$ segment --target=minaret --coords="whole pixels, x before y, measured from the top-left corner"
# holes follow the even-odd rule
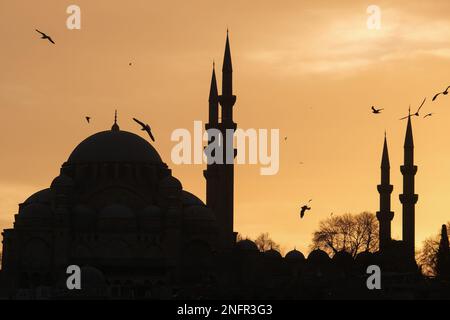
[[[417,166],[414,165],[414,146],[412,129],[411,116],[409,116],[408,121],[404,145],[404,163],[401,167],[401,172],[403,176],[403,194],[400,195],[400,200],[402,204],[403,235],[403,240],[408,258],[412,261],[415,259],[415,205],[418,199],[418,195],[415,192],[415,175],[417,171]]]
[[[236,97],[233,93],[232,67],[231,54],[228,32],[227,30],[227,34],[222,71],[222,94],[217,97],[217,92],[215,75],[214,70],[211,84],[209,104],[209,122],[205,128],[217,128],[221,133],[223,138],[220,145],[223,152],[223,163],[208,165],[207,169],[204,174],[207,180],[207,206],[213,209],[217,217],[220,245],[225,249],[231,249],[235,242],[236,235],[233,230],[234,202],[234,161],[237,151],[233,146],[233,136],[236,129],[237,125],[233,120],[233,107],[236,101]],[[221,107],[221,122],[218,121],[218,107],[217,102],[219,102]]]
[[[391,210],[391,194],[393,190],[393,185],[390,184],[390,165],[387,142],[386,133],[385,136],[383,150],[381,164],[381,183],[377,187],[380,197],[380,210],[376,214],[377,218],[379,222],[379,250],[384,251],[389,243],[391,239],[391,222],[393,218],[394,214]]]
[[[450,279],[450,251],[448,235],[447,231],[447,227],[444,223],[441,230],[441,237],[438,251],[436,255],[437,260],[436,263],[436,270],[438,278],[446,279]]]
[[[206,182],[206,200],[207,206],[216,211],[217,204],[216,200],[219,192],[218,187],[219,187],[218,180],[218,164],[212,163],[210,159],[208,159],[207,169],[203,171]],[[214,129],[218,129],[218,109],[219,105],[218,98],[218,93],[216,77],[215,72],[215,66],[213,62],[213,68],[210,87],[209,99],[209,121],[205,125],[205,130]],[[213,142],[214,136],[209,136],[208,141],[208,145]]]

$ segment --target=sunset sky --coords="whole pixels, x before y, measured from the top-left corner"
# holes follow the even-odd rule
[[[401,207],[398,196],[402,188],[400,169],[406,123],[398,119],[407,114],[409,104],[414,110],[427,97],[422,113],[436,112],[431,118],[414,118],[415,157],[418,168],[416,187],[419,199],[416,209],[416,233],[417,247],[427,237],[437,233],[441,225],[450,220],[450,95],[431,102],[432,95],[450,85],[450,1],[306,1],[230,0],[148,1],[80,0],[0,1],[0,36],[2,43],[0,54],[0,229],[11,227],[18,204],[36,191],[48,187],[75,146],[90,134],[110,128],[117,108],[120,128],[145,136],[131,119],[135,116],[149,122],[156,137],[154,146],[187,190],[205,200],[204,165],[174,165],[169,157],[175,142],[170,141],[171,132],[179,127],[193,130],[194,120],[207,121],[208,99],[212,63],[215,59],[219,80],[223,56],[226,32],[229,27],[234,74],[234,89],[237,97],[233,115],[240,128],[280,129],[280,170],[276,176],[260,176],[260,165],[237,165],[235,169],[235,230],[246,236],[254,237],[261,232],[267,232],[288,251],[293,247],[306,252],[320,220],[342,213],[377,212],[379,200],[377,190],[384,132],[387,131],[393,185],[393,238],[401,239]],[[68,30],[66,7],[76,3],[81,9],[81,30]],[[368,5],[378,5],[381,10],[381,30],[369,30],[366,26]],[[299,207],[312,197],[312,209],[303,220],[299,219]],[[35,27],[51,35],[57,45],[40,40]],[[379,115],[372,115],[369,108],[373,105],[386,109]],[[84,115],[92,116],[92,124],[86,125]]]

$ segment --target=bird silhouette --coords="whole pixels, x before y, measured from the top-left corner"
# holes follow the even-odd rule
[[[424,104],[426,100],[426,97],[425,97],[421,104],[416,112],[417,113],[412,114],[415,116],[419,116],[419,113]]]
[[[135,118],[133,118],[133,120],[142,126],[141,130],[146,131],[150,137],[153,142],[155,142],[155,139],[151,131],[151,129],[149,125],[142,122]]]
[[[90,118],[90,116],[86,116],[85,118],[88,124],[89,123],[90,123],[91,116]]]
[[[51,37],[46,34],[42,32],[37,29],[35,29],[37,32],[41,34],[41,39],[47,40],[51,42],[52,44],[56,44],[55,43]]]
[[[303,218],[305,214],[305,213],[307,210],[311,210],[311,206],[310,208],[308,205],[304,205],[301,207],[300,218]],[[309,203],[313,200],[311,199],[307,202]]]
[[[424,104],[426,100],[426,99],[425,97],[418,109],[415,113],[411,114],[410,105],[409,108],[409,112],[408,116],[406,116],[399,119],[402,120],[412,117],[410,116],[420,116],[420,114],[419,113]]]
[[[432,117],[431,116],[435,114],[433,113],[429,113],[427,114],[422,118]]]
[[[450,86],[449,86],[442,92],[440,92],[436,94],[435,95],[432,100],[432,101],[436,101],[434,100],[441,94],[446,95],[450,92],[448,92],[450,88]]]
[[[384,110],[383,108],[379,109],[378,109],[373,106],[370,108],[372,109],[372,113],[375,114],[380,114],[382,110]]]

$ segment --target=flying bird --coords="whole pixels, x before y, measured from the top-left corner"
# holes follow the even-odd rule
[[[409,108],[409,112],[408,116],[403,117],[398,120],[403,120],[411,117],[412,116],[420,116],[420,114],[419,113],[424,104],[426,100],[426,99],[425,97],[418,109],[415,113],[411,114],[410,105]]]
[[[153,142],[155,142],[155,139],[151,131],[151,129],[149,125],[142,122],[135,118],[133,118],[133,120],[142,126],[141,130],[146,131],[150,137]]]
[[[372,113],[375,114],[380,114],[382,110],[384,110],[383,108],[379,109],[378,109],[373,106],[370,108],[372,109]]]
[[[422,118],[432,117],[431,116],[435,114],[433,113],[429,113],[427,114]]]
[[[435,95],[432,100],[432,101],[436,101],[434,100],[441,94],[446,95],[450,92],[448,92],[450,88],[450,86],[449,86],[442,92],[440,92]]]
[[[91,116],[90,118],[90,116],[86,116],[85,118],[88,124],[89,123],[90,123]]]
[[[300,218],[303,218],[305,213],[307,210],[311,210],[311,206],[310,208],[308,205],[304,205],[301,207]],[[313,200],[311,199],[307,202],[309,203]]]
[[[426,97],[425,97],[421,104],[416,112],[417,113],[412,114],[415,116],[419,116],[419,112],[423,106],[426,100]]]
[[[41,34],[41,39],[47,40],[51,42],[52,44],[56,44],[55,43],[52,39],[51,37],[46,34],[42,32],[37,29],[35,29],[37,32]]]

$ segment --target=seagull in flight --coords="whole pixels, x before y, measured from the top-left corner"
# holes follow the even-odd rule
[[[421,104],[416,112],[417,113],[412,114],[415,116],[419,116],[419,112],[423,106],[426,100],[426,97],[425,97]]]
[[[432,101],[436,101],[434,100],[441,94],[446,95],[450,92],[448,92],[450,88],[450,86],[449,86],[442,92],[440,92],[435,95],[432,100]]]
[[[42,32],[37,29],[35,29],[37,32],[41,34],[41,39],[47,40],[51,42],[52,44],[56,44],[55,43],[52,39],[51,37],[46,34]]]
[[[415,113],[411,114],[410,110],[410,106],[409,108],[409,112],[408,116],[402,118],[399,120],[403,120],[411,117],[412,116],[420,116],[420,113],[419,113],[424,104],[426,100],[426,99],[425,97],[418,109]]]
[[[375,108],[375,106],[372,106],[371,109],[372,109],[372,113],[375,114],[380,114],[382,110],[384,110],[383,108],[379,109]]]
[[[300,218],[303,218],[305,213],[307,210],[311,210],[311,206],[310,208],[308,205],[304,205],[301,207]],[[311,199],[307,202],[309,203],[313,200]]]
[[[429,113],[427,114],[422,118],[432,117],[431,116],[435,114],[433,113]]]
[[[90,116],[86,116],[85,118],[88,124],[90,123],[91,116],[90,118]]]
[[[141,130],[146,131],[150,137],[153,142],[155,142],[155,139],[151,131],[151,129],[149,125],[142,122],[135,118],[133,118],[133,120],[142,126]]]

